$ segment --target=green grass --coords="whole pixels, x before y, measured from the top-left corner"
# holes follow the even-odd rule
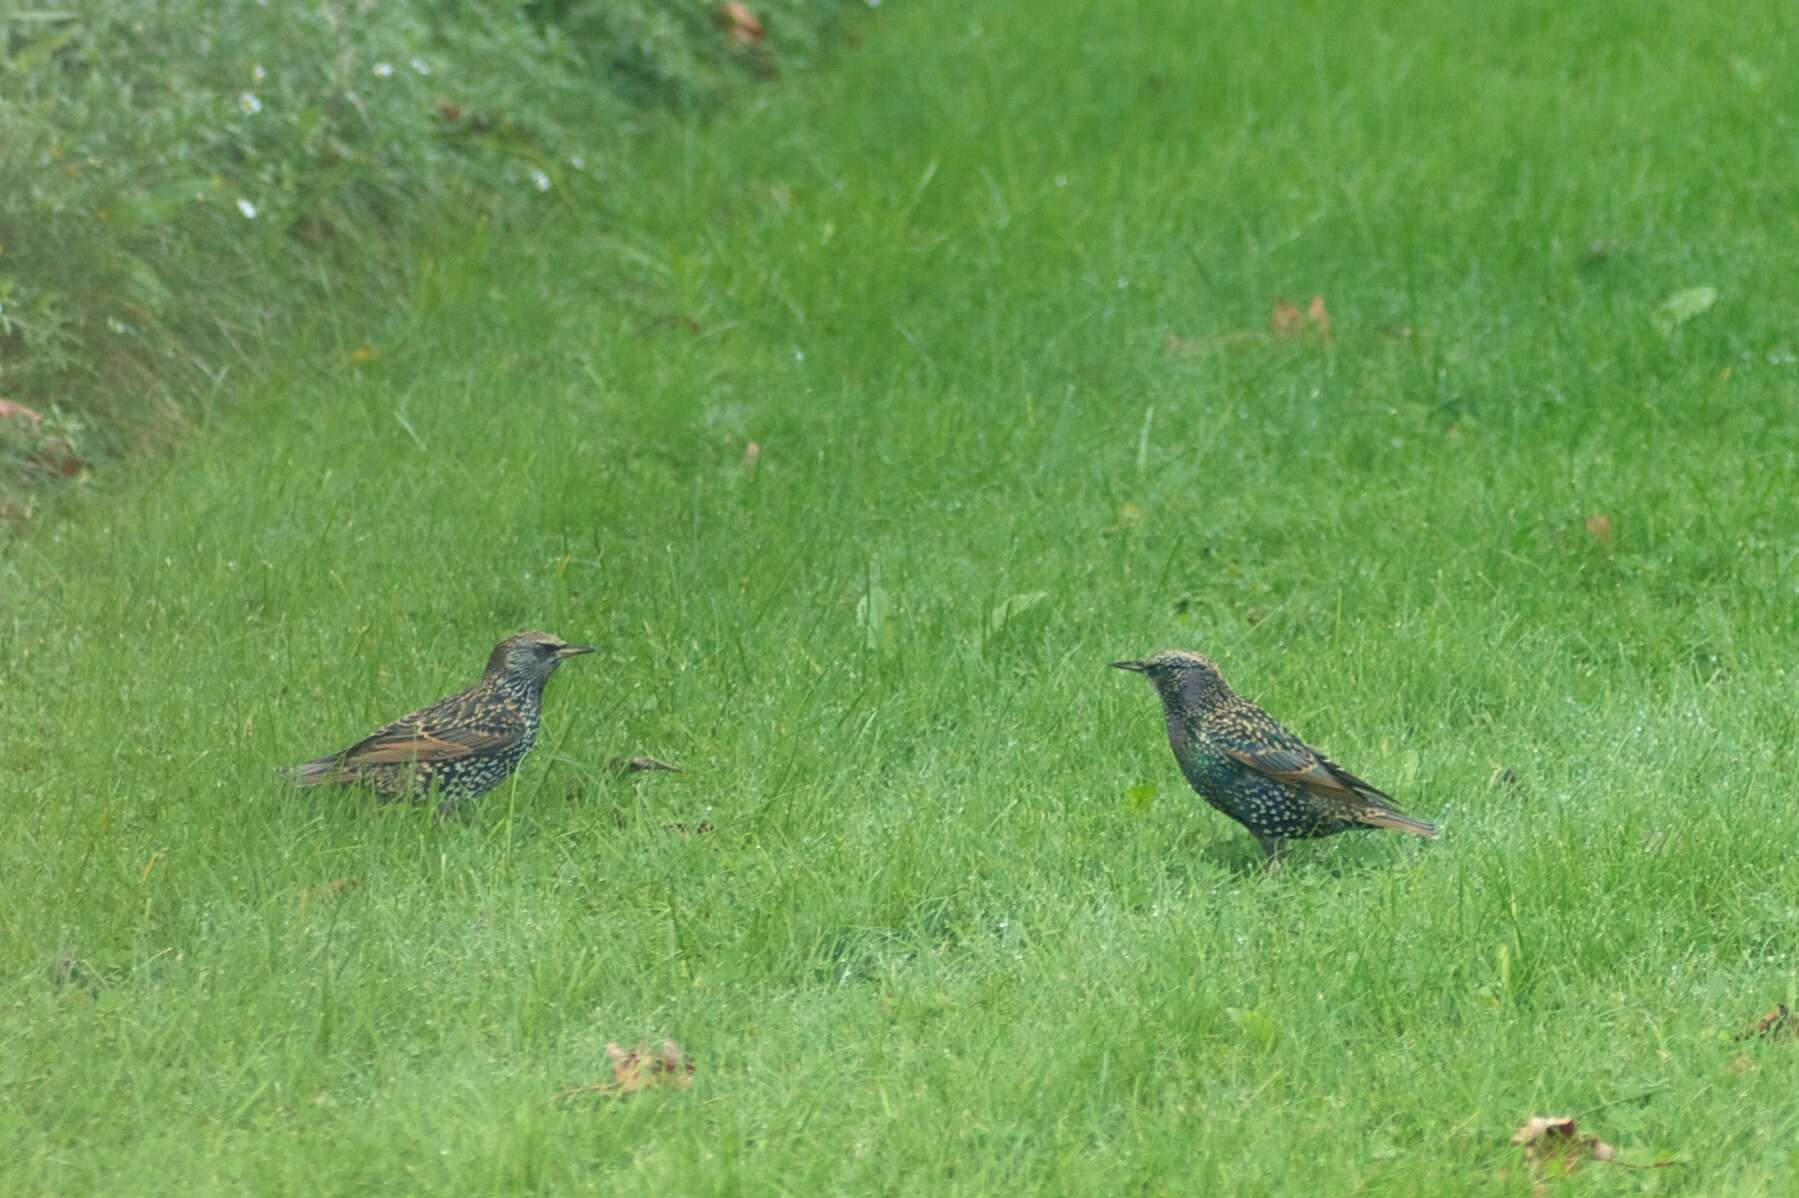
[[[1510,1131],[1530,1114],[1572,1114],[1650,1172],[1591,1164],[1564,1193],[1783,1194],[1799,1186],[1799,1043],[1734,1043],[1729,1035],[1799,988],[1793,672],[1799,665],[1798,185],[1791,170],[1799,81],[1775,2],[1706,7],[1273,4],[1111,6],[1065,2],[883,9],[828,78],[796,81],[708,127],[670,126],[559,223],[526,233],[447,229],[404,307],[323,313],[268,378],[170,459],[6,551],[4,958],[0,1191],[44,1192],[1530,1193]],[[1183,787],[1147,687],[1104,663],[1170,645],[1209,651],[1239,688],[1446,832],[1436,844],[1376,834],[1309,844],[1264,878],[1253,841]],[[554,679],[539,754],[467,822],[291,792],[271,774],[469,680],[497,636],[530,625],[603,646]],[[604,1044],[670,1036],[696,1061],[692,1089],[556,1102],[557,1092],[608,1077]],[[1220,338],[1316,292],[1327,297],[1334,339]],[[1714,286],[1716,305],[1664,334],[1653,315],[1671,293]],[[611,779],[602,763],[624,751],[681,761],[687,773]]]

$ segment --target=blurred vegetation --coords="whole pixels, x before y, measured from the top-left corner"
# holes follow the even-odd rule
[[[91,460],[165,439],[211,397],[258,367],[259,345],[307,306],[389,295],[413,248],[444,221],[528,220],[532,205],[555,201],[571,173],[603,174],[649,109],[707,110],[737,87],[813,58],[831,21],[851,0],[767,0],[723,7],[701,0],[308,1],[291,4],[238,0],[113,0],[88,6],[26,7],[0,13],[0,488],[14,517],[32,508],[31,481],[82,476]]]

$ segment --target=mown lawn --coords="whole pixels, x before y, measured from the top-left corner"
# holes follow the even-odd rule
[[[1732,1037],[1799,987],[1794,669],[1799,669],[1799,80],[1782,5],[1193,4],[911,3],[873,11],[828,74],[751,91],[727,120],[662,130],[543,228],[446,229],[401,305],[321,312],[266,388],[236,396],[195,439],[5,551],[0,756],[11,826],[1,853],[0,1192],[27,1193],[1529,1193],[1536,1181],[1507,1137],[1529,1115],[1573,1115],[1644,1171],[1591,1162],[1560,1191],[1788,1195],[1799,1186],[1799,1041]],[[1186,790],[1148,687],[1105,663],[1171,646],[1207,651],[1242,691],[1446,832],[1438,843],[1370,834],[1302,845],[1269,877],[1250,838]],[[539,753],[465,822],[291,790],[272,773],[469,681],[500,634],[532,625],[602,646],[553,680]],[[613,1076],[604,1046],[667,1038],[694,1062],[691,1088],[557,1097]],[[613,777],[606,759],[639,751],[683,764],[685,773]],[[1302,310],[1291,332],[1270,331],[1277,296]]]

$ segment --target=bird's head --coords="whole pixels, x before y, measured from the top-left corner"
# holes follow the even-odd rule
[[[1146,675],[1166,702],[1188,705],[1210,706],[1231,693],[1214,663],[1203,655],[1179,650],[1167,650],[1144,659],[1110,662],[1112,667]]]
[[[571,644],[552,634],[535,629],[517,633],[499,642],[492,651],[486,669],[488,675],[501,674],[542,685],[565,658],[593,652],[593,646]]]

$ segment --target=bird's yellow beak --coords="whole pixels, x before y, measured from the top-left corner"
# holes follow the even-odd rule
[[[1110,667],[1135,672],[1145,672],[1146,667],[1144,662],[1135,660],[1125,660],[1110,663]]]
[[[558,658],[564,658],[586,654],[596,651],[594,646],[571,644],[564,644],[557,649],[556,654]]]

